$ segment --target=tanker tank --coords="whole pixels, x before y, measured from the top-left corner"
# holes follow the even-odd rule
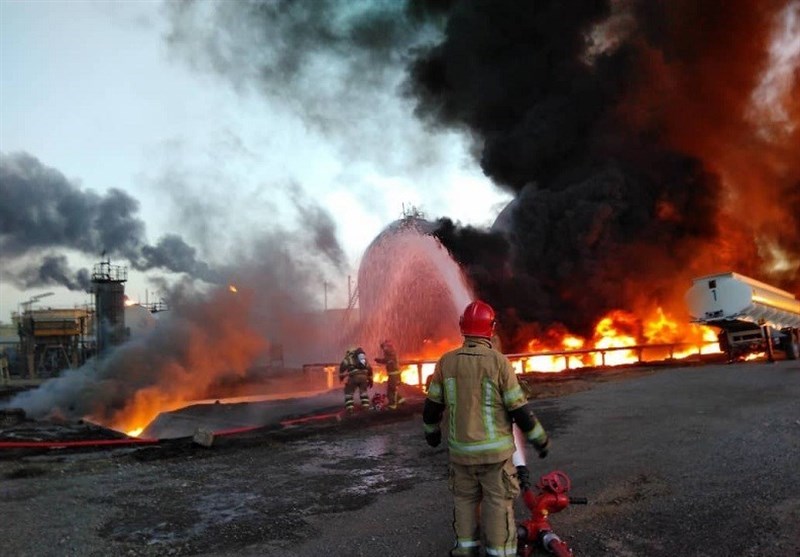
[[[771,345],[783,351],[788,359],[798,359],[800,355],[800,301],[790,293],[752,278],[733,272],[697,277],[685,296],[688,311],[694,322],[720,328],[720,348],[726,351],[731,359],[744,354],[772,349],[767,344],[767,339],[772,340]]]

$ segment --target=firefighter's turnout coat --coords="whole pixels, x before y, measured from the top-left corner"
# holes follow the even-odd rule
[[[485,554],[489,556],[515,556],[517,552],[517,534],[512,501],[520,494],[518,477],[511,458],[516,448],[512,428],[512,418],[535,447],[545,447],[548,441],[546,433],[527,405],[527,398],[520,386],[509,360],[493,348],[489,339],[468,336],[461,347],[445,354],[438,362],[430,382],[423,417],[426,439],[431,446],[437,446],[441,440],[440,422],[447,413],[450,468],[449,473],[449,487],[454,497],[454,526],[456,541],[450,555],[458,557],[476,557],[481,543],[479,528],[484,531],[486,542]]]
[[[396,408],[398,404],[404,402],[403,398],[399,393],[398,389],[401,377],[401,371],[399,365],[398,358],[396,350],[387,346],[382,345],[383,357],[374,359],[377,363],[385,365],[387,373],[387,395],[390,408]]]
[[[462,347],[447,353],[439,361],[432,376],[427,397],[438,404],[445,405],[449,424],[448,439],[450,462],[462,464],[483,464],[500,462],[510,458],[515,449],[510,412],[526,405],[527,399],[507,358],[499,352],[492,349],[490,341],[475,337],[467,337]],[[426,424],[426,429],[438,428],[438,424]]]

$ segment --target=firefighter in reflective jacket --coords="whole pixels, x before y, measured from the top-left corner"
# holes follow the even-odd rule
[[[366,355],[363,349],[359,348],[347,350],[345,357],[340,364],[339,373],[340,382],[344,381],[345,409],[349,412],[354,411],[354,394],[357,388],[359,390],[361,405],[364,409],[370,409],[370,398],[367,390],[373,386],[373,372],[371,366],[368,364]]]
[[[374,359],[376,363],[385,365],[388,377],[387,382],[387,396],[390,409],[396,409],[398,405],[405,402],[403,398],[398,391],[398,387],[401,381],[401,373],[398,362],[398,358],[396,350],[391,340],[386,339],[380,345],[383,357]]]
[[[508,359],[492,347],[490,340],[495,329],[495,314],[490,305],[476,300],[467,306],[461,318],[460,325],[464,341],[462,347],[443,355],[435,366],[423,412],[425,438],[430,446],[439,446],[441,439],[440,422],[446,410],[448,414],[449,486],[454,498],[454,525],[456,540],[451,556],[478,556],[482,530],[486,545],[486,556],[516,556],[517,534],[513,504],[520,491],[517,472],[511,457],[516,449],[511,424],[515,422],[543,459],[547,454],[549,438],[531,409]]]

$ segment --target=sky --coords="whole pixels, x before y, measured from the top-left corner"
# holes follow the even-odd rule
[[[237,16],[222,3],[201,2],[183,5],[146,0],[117,2],[0,0],[0,147],[5,171],[54,172],[59,191],[81,199],[94,215],[100,201],[112,202],[111,190],[124,192],[115,200],[127,202],[125,217],[136,230],[137,244],[148,256],[132,263],[118,255],[111,263],[131,266],[126,294],[138,301],[155,300],[164,284],[181,279],[181,270],[226,264],[257,231],[280,229],[290,236],[316,215],[329,219],[333,249],[342,251],[335,269],[326,276],[329,306],[345,305],[348,275],[356,276],[359,259],[371,240],[412,205],[432,218],[445,216],[462,223],[487,228],[512,196],[493,185],[471,154],[469,136],[457,130],[431,129],[414,116],[413,103],[403,96],[404,59],[391,53],[377,65],[381,70],[353,81],[352,56],[340,47],[303,56],[302,45],[286,45],[284,30],[253,38],[253,53],[224,52],[225,38],[209,27],[212,21],[229,21]],[[101,259],[102,241],[33,241],[34,232],[15,229],[0,244],[0,322],[7,322],[21,303],[40,293],[54,292],[34,307],[69,307],[91,301],[75,280],[72,290],[30,274],[48,257],[66,256],[61,270],[89,269]],[[159,241],[171,235],[195,257],[190,266],[162,265],[146,248],[166,247]],[[275,67],[296,63],[300,66],[254,78],[255,68],[242,60],[276,58]],[[47,195],[30,188],[27,208]],[[433,27],[412,36],[414,40],[437,37]],[[354,2],[354,12],[370,3]],[[317,305],[323,305],[322,284]]]

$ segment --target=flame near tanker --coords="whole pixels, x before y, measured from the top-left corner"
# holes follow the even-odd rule
[[[522,346],[539,325],[560,322],[584,336],[610,310],[625,309],[642,318],[661,307],[671,315],[685,315],[681,297],[693,276],[734,269],[797,293],[800,285],[800,1],[557,1],[524,4],[502,0],[449,3],[445,37],[412,63],[410,89],[418,100],[417,113],[431,122],[471,130],[484,172],[517,196],[489,233],[461,228],[443,219],[439,237],[468,271],[480,294],[502,309],[507,334],[515,346]]]

